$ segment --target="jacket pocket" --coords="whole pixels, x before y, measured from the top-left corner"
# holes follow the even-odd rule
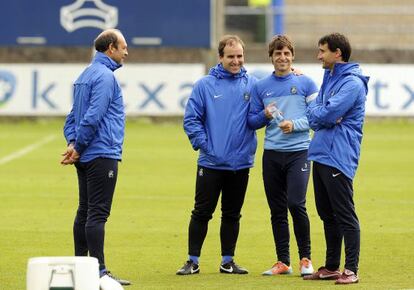
[[[213,148],[212,143],[211,141],[206,141],[208,142],[207,144],[208,152],[206,153],[207,161],[213,165],[221,165],[225,162],[223,161],[224,159],[223,152],[220,153],[222,153],[221,156],[215,152],[217,151]]]
[[[356,152],[358,148],[355,143],[355,135],[343,128],[336,127],[336,131],[332,148],[332,153],[337,162],[343,166],[351,166],[355,163],[356,157]]]

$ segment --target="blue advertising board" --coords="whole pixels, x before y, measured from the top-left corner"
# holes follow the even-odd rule
[[[24,45],[69,46],[91,46],[94,38],[102,30],[108,28],[119,28],[124,34],[130,46],[150,45],[170,47],[210,47],[211,29],[211,0],[131,0],[127,1],[105,0],[12,0],[2,4],[2,16],[0,22],[2,29],[0,44],[4,46]]]

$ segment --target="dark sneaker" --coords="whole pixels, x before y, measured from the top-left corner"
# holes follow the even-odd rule
[[[200,271],[199,265],[195,263],[191,260],[188,260],[183,266],[183,267],[179,269],[176,273],[178,275],[185,275],[198,274]]]
[[[221,273],[230,274],[248,274],[248,270],[238,265],[232,260],[230,262],[223,264],[220,265],[220,271]]]
[[[113,275],[110,271],[107,271],[105,274],[116,281],[120,284],[124,286],[132,285],[131,284],[131,282],[127,280],[122,279]]]
[[[347,269],[344,269],[344,271],[341,275],[336,281],[335,284],[347,284],[358,283],[359,279],[357,275],[352,271]]]
[[[328,270],[326,267],[320,267],[317,272],[313,273],[314,274],[307,275],[302,278],[305,280],[334,280],[338,279],[341,275],[341,274],[339,270],[340,269],[333,271]]]

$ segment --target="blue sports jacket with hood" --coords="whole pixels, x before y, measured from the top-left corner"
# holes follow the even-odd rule
[[[198,164],[208,168],[224,170],[238,170],[253,167],[254,159],[257,143],[255,130],[250,129],[247,124],[247,117],[249,109],[250,97],[250,93],[252,86],[257,80],[253,77],[248,75],[243,67],[238,74],[233,74],[224,69],[222,65],[219,64],[210,69],[209,74],[195,83],[192,93],[186,106],[183,124],[184,130],[188,136],[194,150],[200,149]]]
[[[74,103],[71,111],[68,115],[64,127],[64,135],[68,143],[74,143],[75,149],[80,155],[80,162],[87,162],[99,157],[121,160],[125,125],[125,116],[123,99],[121,89],[115,77],[113,72],[121,66],[102,52],[97,52],[92,62],[82,73],[74,83]]]
[[[309,148],[308,155],[309,160],[315,161],[335,168],[339,170],[346,176],[352,180],[354,178],[358,165],[361,144],[363,132],[362,131],[364,119],[366,97],[368,90],[368,83],[369,77],[363,76],[360,68],[357,63],[336,63],[332,71],[328,69],[325,71],[322,85],[316,100],[309,105],[307,109],[307,115],[310,126],[315,132]]]

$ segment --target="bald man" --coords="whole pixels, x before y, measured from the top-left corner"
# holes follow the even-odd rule
[[[120,31],[115,29],[108,29],[99,34],[94,43],[96,53],[90,65],[83,71],[74,84],[74,104],[66,119],[64,127],[64,135],[68,145],[61,161],[62,165],[74,165],[77,171],[79,190],[79,203],[73,228],[75,252],[76,256],[89,256],[98,258],[101,277],[107,275],[116,280],[122,285],[130,285],[129,281],[118,279],[109,272],[105,264],[104,251],[105,224],[110,213],[118,172],[118,163],[121,159],[125,125],[125,113],[121,88],[113,73],[116,69],[120,68],[128,54],[126,40]]]

